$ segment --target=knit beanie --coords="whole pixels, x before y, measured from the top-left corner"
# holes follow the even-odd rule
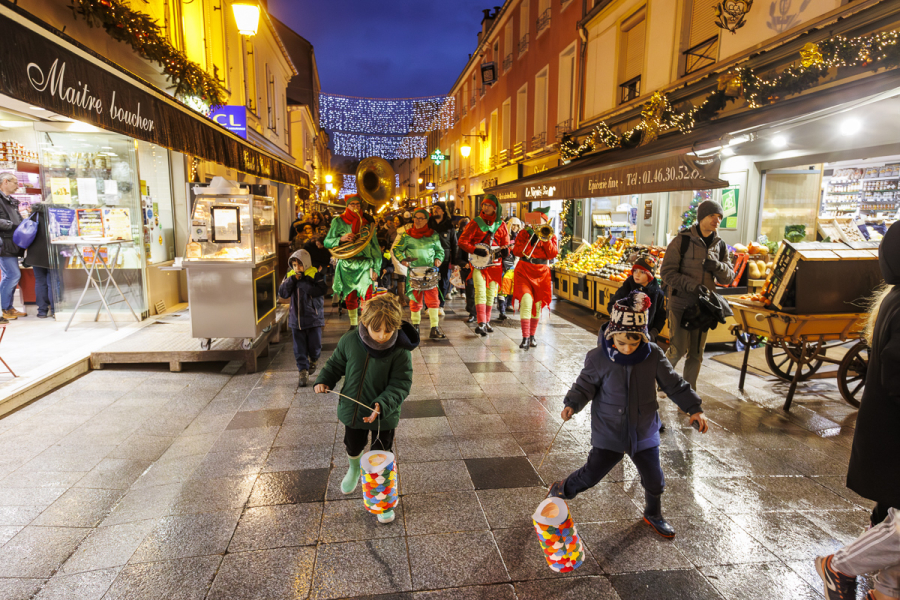
[[[642,256],[632,265],[632,270],[639,269],[643,270],[647,272],[652,276],[655,276],[655,272],[656,264],[652,258],[648,256]]]
[[[418,208],[413,212],[413,216],[420,214],[420,213],[424,215],[427,220],[430,216],[429,212],[424,208]]]
[[[724,211],[722,206],[717,202],[713,200],[706,200],[700,204],[697,210],[697,221],[698,223],[708,216],[713,214],[717,214],[724,218]]]
[[[642,292],[634,290],[627,297],[616,302],[613,306],[610,316],[610,322],[606,329],[606,339],[611,339],[617,333],[635,333],[643,336],[645,341],[650,342],[648,327],[648,310],[652,303],[649,297]]]

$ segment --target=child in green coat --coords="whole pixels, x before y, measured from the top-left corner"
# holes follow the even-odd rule
[[[398,297],[389,293],[376,296],[367,303],[360,319],[362,326],[344,334],[316,380],[315,392],[327,393],[343,378],[342,394],[358,402],[341,397],[338,404],[338,418],[345,427],[344,442],[350,463],[348,471],[341,483],[341,489],[346,494],[353,492],[360,479],[360,460],[372,433],[371,449],[390,451],[400,414],[401,405],[408,395],[412,384],[412,365],[411,352],[419,345],[419,336],[411,324],[401,321],[402,314]],[[378,515],[379,522],[386,523],[394,519],[393,511]]]

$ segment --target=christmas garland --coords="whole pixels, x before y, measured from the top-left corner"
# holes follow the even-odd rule
[[[610,148],[632,148],[650,143],[658,137],[659,132],[678,128],[683,133],[689,133],[697,124],[710,121],[726,108],[728,102],[745,99],[751,109],[773,103],[784,97],[797,94],[818,84],[832,68],[847,67],[863,67],[874,71],[880,68],[892,68],[900,65],[900,32],[891,31],[850,39],[839,36],[817,43],[808,43],[802,48],[800,65],[791,65],[770,79],[758,78],[750,68],[737,67],[719,76],[717,89],[709,93],[701,104],[683,111],[674,110],[664,94],[656,92],[642,108],[640,124],[618,135],[605,123],[599,123],[580,145],[567,134],[563,135],[558,147],[561,157],[568,162],[603,146]]]
[[[212,107],[224,104],[228,94],[219,81],[205,71],[196,63],[188,59],[186,55],[171,45],[157,22],[141,12],[130,9],[120,0],[72,0],[71,8],[75,17],[82,16],[90,27],[101,26],[114,39],[128,44],[142,57],[161,66],[163,72],[172,85],[176,97],[182,100],[193,97]]]

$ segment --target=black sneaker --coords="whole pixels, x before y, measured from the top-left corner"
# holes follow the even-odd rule
[[[485,336],[487,335],[487,331],[485,327],[485,324],[480,324],[475,328],[474,333],[481,336]]]
[[[856,596],[857,583],[856,578],[844,574],[832,568],[833,554],[823,557],[816,557],[815,562],[816,570],[823,581],[824,585],[824,593],[826,600],[854,600]]]
[[[484,323],[484,328],[488,333],[492,333],[494,331],[492,325],[491,327],[490,323]]]
[[[430,339],[446,339],[446,335],[441,331],[439,327],[432,327],[430,333]]]
[[[306,387],[308,383],[309,376],[309,372],[306,370],[301,370],[299,373],[299,378],[298,387]]]
[[[476,322],[477,318],[475,315],[470,315],[468,319],[466,321],[467,323],[471,323]]]
[[[530,346],[529,345],[529,338],[527,337],[523,337],[522,341],[519,346],[519,348],[527,350]]]
[[[308,371],[309,375],[311,375],[316,371],[317,367],[317,361],[311,360],[309,362],[309,367]]]
[[[508,320],[509,317],[504,313],[500,313],[498,320],[502,322]]]
[[[530,336],[529,339],[529,344],[531,348],[537,347],[537,343],[534,336]]]

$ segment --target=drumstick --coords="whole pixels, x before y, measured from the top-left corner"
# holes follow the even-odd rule
[[[558,430],[551,441],[539,465],[538,472],[540,469],[544,461],[552,448],[553,443],[554,443],[556,438],[561,431],[566,421],[563,421]]]
[[[376,412],[373,408],[368,406],[352,398],[341,393],[337,392],[333,390],[327,390],[327,393],[332,393],[340,396],[358,404],[368,409],[372,412]]]

